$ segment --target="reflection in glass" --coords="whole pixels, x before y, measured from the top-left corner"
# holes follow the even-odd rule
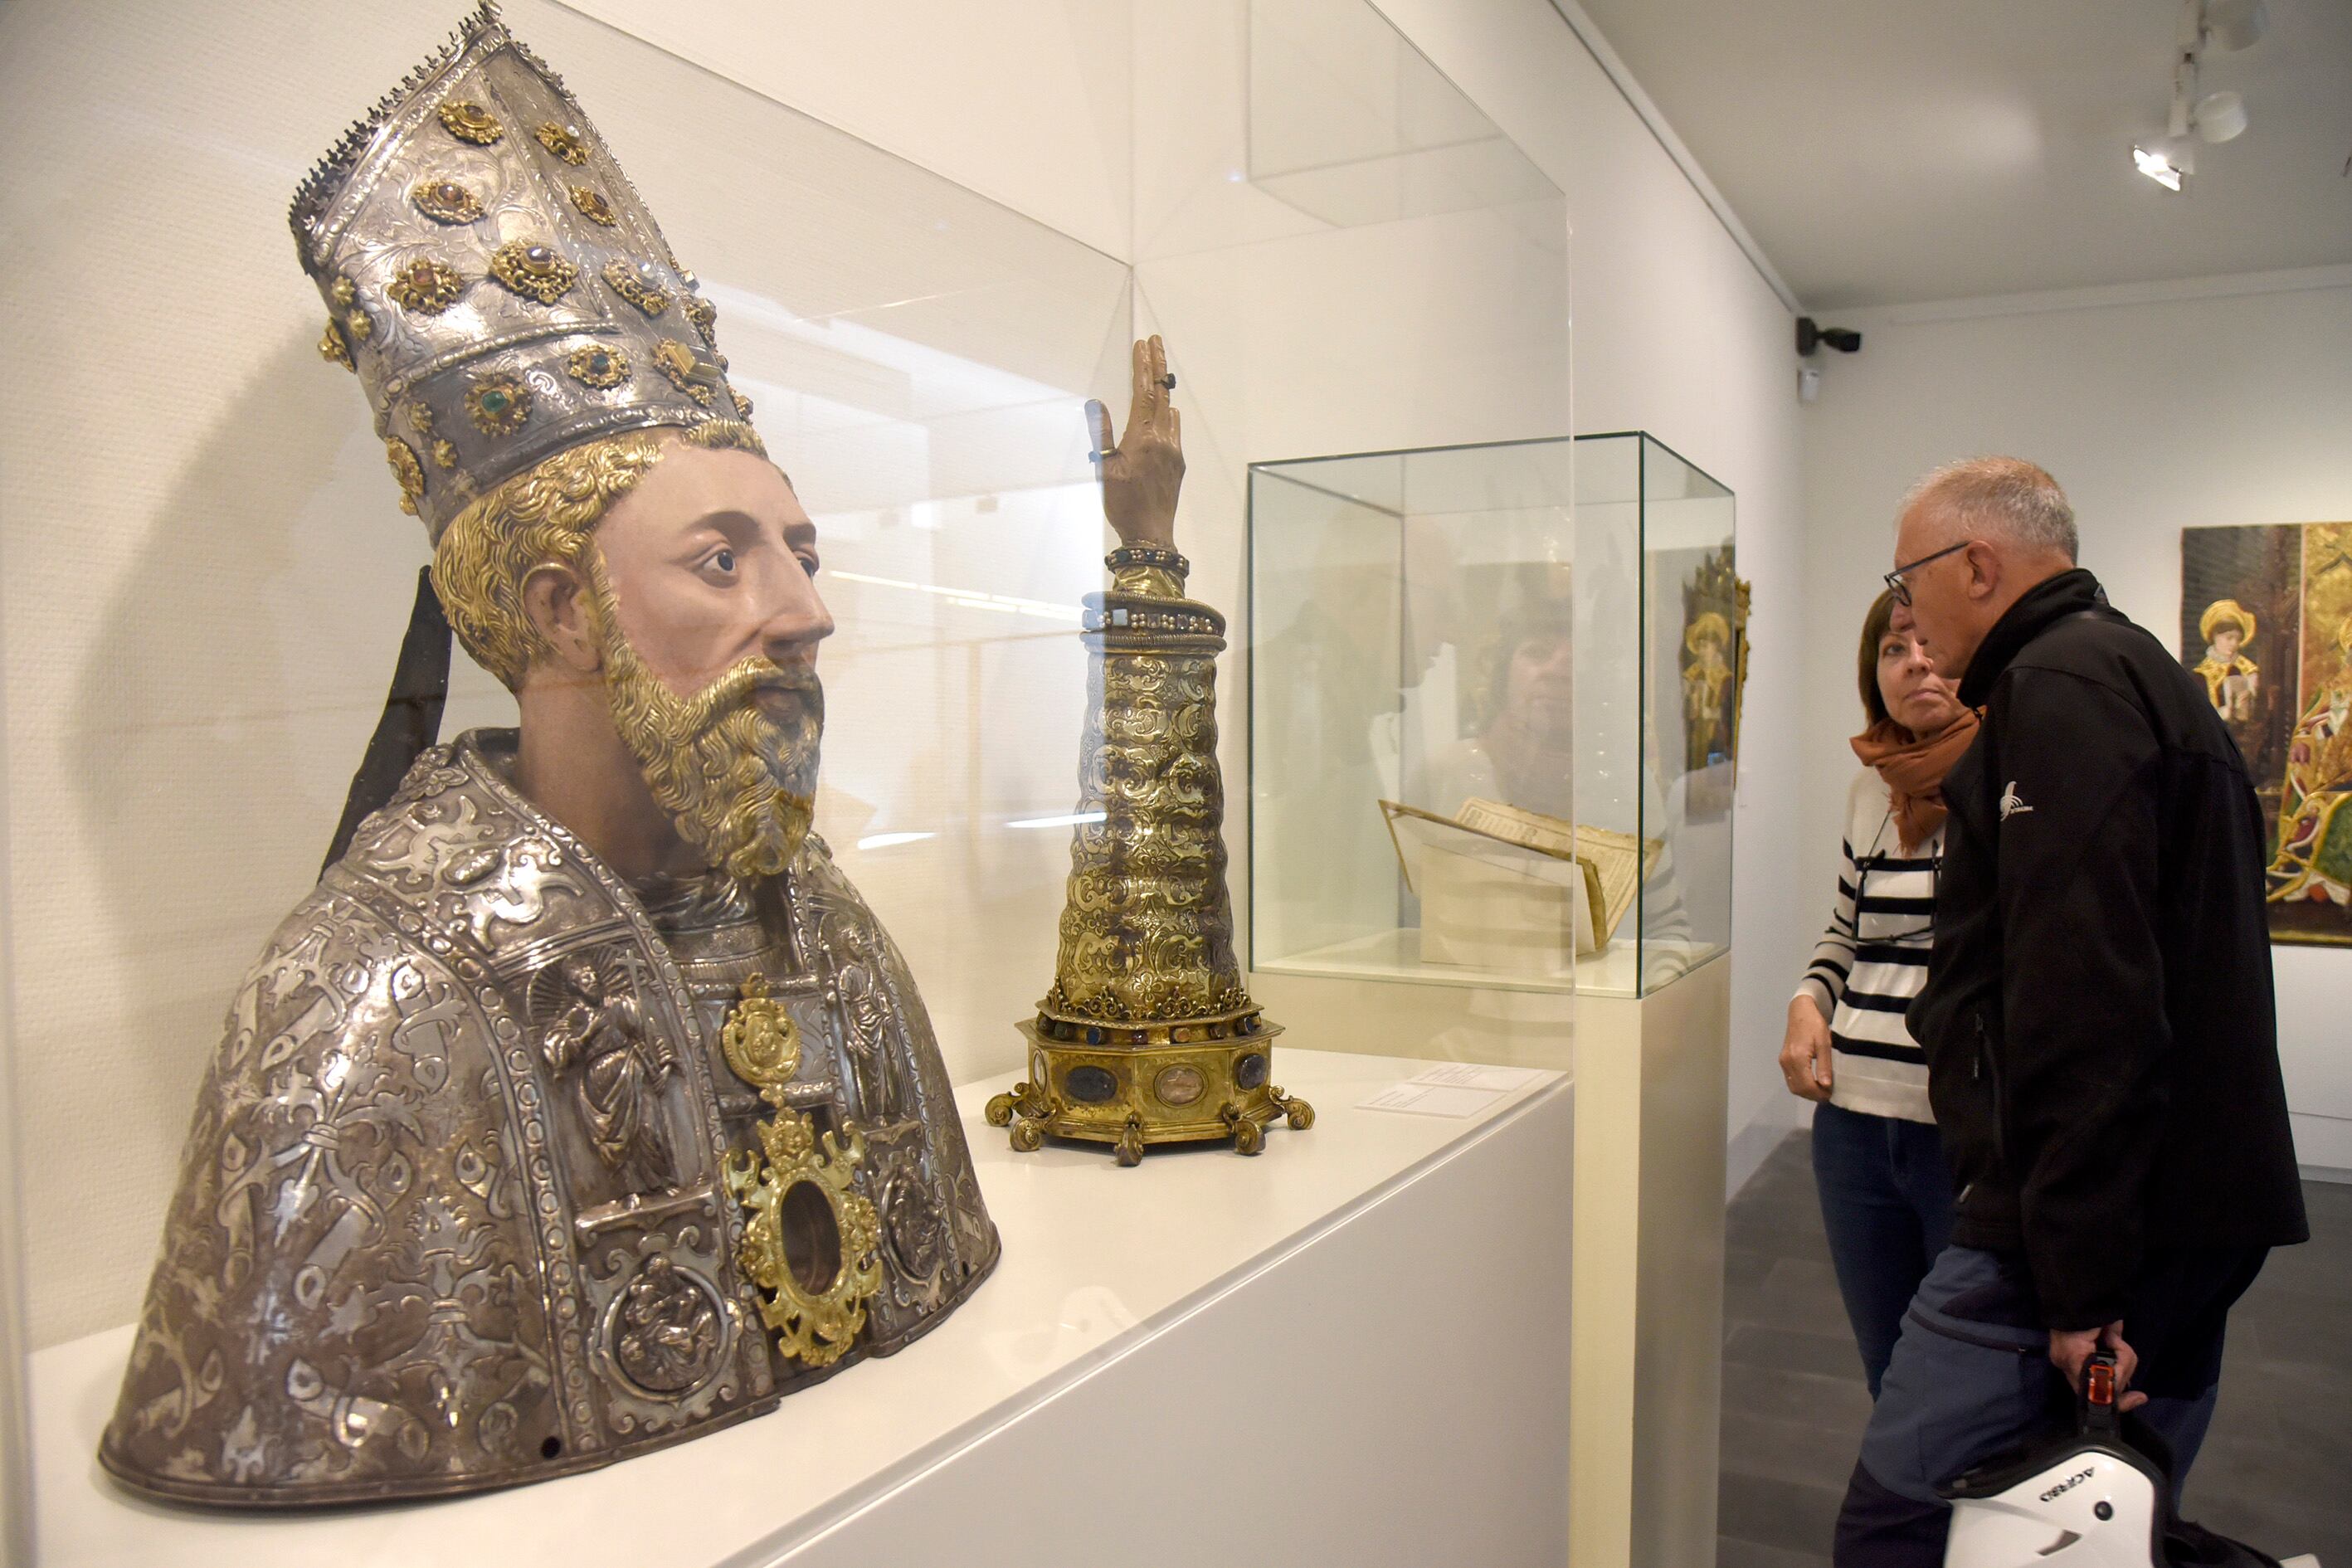
[[[1248,176],[1260,188],[1315,218],[1342,227],[1532,201],[1558,194],[1549,181],[1492,121],[1364,0],[1249,0]]]
[[[1645,861],[1634,937],[1613,942],[1581,978],[1588,989],[1644,995],[1727,949],[1730,929],[1731,810],[1745,639],[1745,605],[1736,579],[1734,498],[1727,489],[1645,433],[1584,437],[1577,445],[1578,643],[1587,653],[1578,680],[1580,824],[1637,839]]]

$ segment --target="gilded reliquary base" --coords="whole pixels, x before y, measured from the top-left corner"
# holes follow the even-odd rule
[[[1031,1042],[1029,1079],[989,1100],[985,1112],[992,1126],[1009,1127],[1012,1147],[1025,1153],[1041,1148],[1046,1136],[1111,1144],[1120,1165],[1136,1165],[1150,1145],[1230,1140],[1238,1152],[1255,1155],[1264,1147],[1265,1129],[1281,1119],[1298,1131],[1313,1126],[1314,1109],[1270,1082],[1271,1041],[1281,1028],[1252,1014],[1246,1020],[1216,1020],[1220,1038],[1207,1038],[1211,1024],[1139,1027],[1074,1025],[1064,1019],[1024,1020],[1020,1027]],[[1052,1037],[1048,1031],[1078,1034],[1076,1040]]]

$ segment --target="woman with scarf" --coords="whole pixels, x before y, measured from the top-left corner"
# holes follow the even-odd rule
[[[1790,1092],[1815,1102],[1811,1153],[1832,1261],[1874,1399],[1915,1289],[1949,1237],[1953,1196],[1928,1101],[1927,1062],[1906,1026],[1904,1009],[1927,982],[1937,871],[1944,838],[1943,778],[1975,737],[1979,718],[1958,702],[1953,684],[1937,676],[1904,609],[1882,593],[1866,618],[1858,651],[1858,685],[1868,725],[1851,743],[1864,765],[1849,791],[1843,866],[1832,918],[1790,1005],[1780,1063]]]

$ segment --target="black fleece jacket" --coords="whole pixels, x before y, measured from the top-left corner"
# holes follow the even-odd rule
[[[1956,1243],[2023,1254],[2048,1326],[2074,1331],[2122,1318],[2126,1289],[2153,1249],[2287,1244],[2307,1237],[2276,1046],[2272,969],[2263,898],[2266,830],[2242,759],[2198,680],[2151,636],[2109,607],[2095,577],[2075,568],[2032,588],[1993,627],[1969,666],[1958,696],[1985,713],[1978,738],[1944,781],[1948,820],[1928,982],[1906,1016],[1929,1061],[1930,1097],[1958,1193]]]

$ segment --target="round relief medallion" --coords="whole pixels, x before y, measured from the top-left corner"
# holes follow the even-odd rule
[[[1163,1068],[1155,1079],[1154,1088],[1157,1097],[1164,1103],[1173,1107],[1189,1105],[1202,1099],[1206,1088],[1205,1079],[1199,1068],[1191,1065],[1180,1064]]]
[[[938,1202],[917,1177],[902,1171],[894,1174],[884,1186],[879,1205],[882,1235],[886,1249],[899,1274],[910,1281],[927,1282],[938,1273],[947,1249],[945,1217]]]
[[[1072,1100],[1086,1103],[1100,1103],[1111,1100],[1117,1093],[1117,1081],[1112,1073],[1100,1066],[1083,1065],[1070,1068],[1065,1079],[1065,1089]]]
[[[625,1386],[640,1396],[667,1401],[696,1393],[719,1370],[730,1336],[730,1320],[715,1288],[694,1270],[676,1265],[666,1254],[650,1255],[608,1307],[603,1326],[603,1352]]]

